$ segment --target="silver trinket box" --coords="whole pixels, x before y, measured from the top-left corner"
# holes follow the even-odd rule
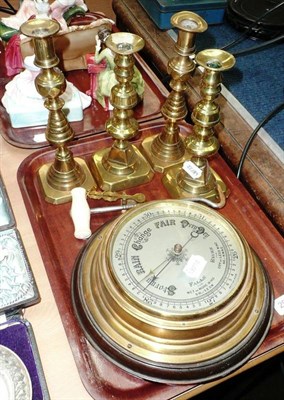
[[[19,232],[17,228],[15,219],[2,177],[0,176],[0,365],[0,394],[1,400],[49,400],[49,395],[33,330],[31,324],[23,316],[25,308],[40,301],[39,293],[31,267]]]

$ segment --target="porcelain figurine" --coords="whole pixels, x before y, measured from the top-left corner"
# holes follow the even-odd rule
[[[88,71],[90,75],[90,88],[87,92],[92,98],[97,100],[105,110],[111,110],[114,108],[109,101],[112,87],[118,83],[116,79],[114,70],[115,64],[114,59],[114,55],[110,49],[104,46],[104,41],[107,37],[101,38],[97,34],[96,39],[95,55],[89,54],[87,57]],[[144,80],[139,70],[134,65],[134,75],[132,81],[137,93],[139,102],[143,99],[144,89]]]
[[[33,64],[34,56],[30,56],[25,58],[24,64],[25,68],[22,72],[16,75],[5,87],[5,92],[2,98],[2,103],[10,117],[11,125],[16,128],[31,126],[35,126],[46,125],[48,117],[48,112],[44,105],[44,100],[35,87],[35,78],[41,70]],[[91,97],[80,91],[71,83],[66,80],[66,89],[62,96],[65,103],[62,111],[66,110],[69,122],[81,120],[83,119],[83,110],[90,106],[92,99]],[[31,116],[31,109],[32,111],[32,119]]]

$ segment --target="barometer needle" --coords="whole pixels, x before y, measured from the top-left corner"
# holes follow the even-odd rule
[[[148,288],[158,277],[174,259],[174,255],[172,254],[168,257],[163,261],[155,268],[148,273],[147,276],[142,279],[139,283],[146,279],[150,276],[153,275],[152,279],[150,281],[147,286],[145,286],[144,290]],[[180,253],[191,240],[197,238],[200,234],[204,233],[204,229],[203,227],[199,227],[196,231],[192,231],[189,238],[183,246],[179,244],[174,245],[173,249],[175,254]],[[166,261],[168,261],[159,272],[155,273]]]
[[[148,288],[158,277],[165,269],[170,263],[172,261],[172,257],[171,257],[161,270],[156,274],[153,274],[153,276],[149,283],[145,286],[144,290]],[[149,273],[148,276],[152,274],[150,273]],[[160,266],[162,264],[161,262]]]
[[[172,261],[172,258],[168,258],[168,257],[160,263],[157,267],[152,270],[150,270],[150,271],[146,276],[141,279],[139,283],[140,283],[144,280],[148,278],[149,276],[153,275],[154,277],[158,275],[155,274],[155,270],[156,271],[167,261],[168,261],[166,265],[163,267],[161,271]]]

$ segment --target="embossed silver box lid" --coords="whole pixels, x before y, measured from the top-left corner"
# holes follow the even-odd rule
[[[16,310],[24,308],[39,301],[39,294],[38,290],[19,231],[17,230],[14,216],[6,190],[0,174],[0,314],[4,313],[8,314]]]

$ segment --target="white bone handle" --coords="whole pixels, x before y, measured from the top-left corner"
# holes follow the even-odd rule
[[[71,190],[72,202],[70,213],[74,226],[74,234],[75,238],[80,239],[86,239],[91,236],[90,221],[90,209],[86,197],[86,192],[85,188],[81,187],[77,187]]]

